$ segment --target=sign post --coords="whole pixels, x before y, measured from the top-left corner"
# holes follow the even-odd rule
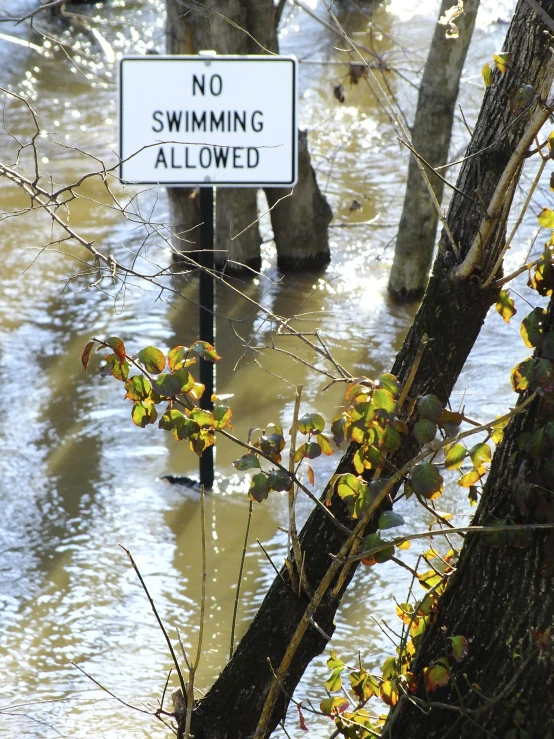
[[[295,57],[265,56],[218,56],[213,51],[194,56],[147,56],[122,58],[120,65],[120,178],[124,184],[141,184],[200,188],[200,226],[199,327],[200,339],[214,344],[214,187],[293,187],[297,177],[296,63]],[[213,364],[200,360],[200,380],[206,387],[200,406],[211,411],[214,388]],[[214,483],[213,447],[208,447],[200,458],[200,482],[210,489]]]
[[[200,255],[199,262],[203,268],[199,275],[199,338],[213,345],[215,341],[214,299],[215,289],[213,274],[214,266],[214,225],[215,217],[214,200],[214,188],[202,186],[200,190],[200,216],[201,220],[200,233]],[[213,411],[213,403],[211,399],[214,391],[214,363],[200,359],[199,380],[206,387],[200,402],[201,409]],[[204,485],[206,489],[212,489],[214,480],[214,445],[204,450],[200,458],[200,484]]]

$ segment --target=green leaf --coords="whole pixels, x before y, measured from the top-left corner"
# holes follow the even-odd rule
[[[81,357],[81,361],[84,369],[86,371],[90,357],[91,352],[96,342],[94,341],[90,341],[86,345]]]
[[[384,660],[381,670],[382,674],[382,678],[385,680],[389,680],[397,676],[399,671],[398,669],[397,660],[395,657],[389,657]]]
[[[486,63],[482,69],[482,74],[486,89],[492,85],[492,69],[489,63]]]
[[[449,639],[451,643],[452,653],[453,658],[458,662],[463,661],[467,656],[469,650],[469,646],[468,641],[465,636],[461,635],[450,637]]]
[[[152,386],[149,380],[143,375],[135,375],[128,380],[125,384],[126,395],[125,398],[137,401],[144,400],[150,396],[152,390]]]
[[[339,476],[336,488],[336,491],[341,499],[354,495],[356,498],[364,481],[350,473],[346,473]]]
[[[138,401],[133,404],[132,413],[132,421],[138,426],[144,428],[149,424],[153,424],[157,418],[157,411],[152,401]]]
[[[289,491],[292,485],[292,480],[288,473],[283,470],[278,469],[274,469],[269,472],[268,481],[271,489],[278,492]]]
[[[179,425],[186,419],[183,413],[175,409],[168,408],[165,412],[161,417],[158,426],[161,429],[171,431]]]
[[[344,668],[345,664],[337,656],[335,652],[332,649],[330,652],[330,656],[327,661],[327,667],[332,670],[339,668]]]
[[[380,387],[386,389],[395,399],[399,392],[399,382],[397,378],[391,374],[387,373],[379,376],[378,381]]]
[[[321,433],[317,435],[317,441],[319,444],[323,453],[328,456],[330,456],[333,454],[333,450],[329,441],[328,437],[324,434]]]
[[[394,554],[394,546],[391,545],[377,552],[374,552],[370,554],[371,550],[390,542],[382,540],[379,533],[376,533],[367,535],[362,541],[361,550],[363,552],[367,552],[369,558],[370,556],[375,563],[383,563],[389,560]]]
[[[334,441],[337,446],[340,446],[345,439],[346,419],[343,415],[334,420],[331,426],[331,432],[332,432]]]
[[[375,678],[364,670],[362,667],[360,670],[351,672],[349,676],[352,691],[360,701],[365,702],[374,696],[379,696],[379,684]]]
[[[181,420],[176,422],[172,431],[173,436],[178,440],[188,440],[195,443],[200,437],[203,432],[201,430],[197,423],[185,417],[184,416]],[[198,447],[200,451],[193,447],[193,451],[197,453],[201,453],[206,445],[207,447],[207,439],[204,439],[199,447]]]
[[[528,281],[528,285],[537,291],[541,296],[547,296],[551,295],[554,289],[554,267],[552,264],[551,259],[552,255],[547,249],[543,254],[542,259],[535,267],[534,272]]]
[[[230,408],[222,405],[218,405],[214,407],[213,413],[213,417],[215,421],[215,429],[222,429],[226,428],[229,424],[232,416],[232,412]]]
[[[276,432],[268,435],[263,435],[260,439],[257,445],[265,456],[269,458],[274,462],[281,462],[281,455],[280,453],[283,449],[285,445],[285,441],[280,428],[279,429],[279,433]],[[301,460],[304,456],[299,456]]]
[[[392,707],[396,705],[400,697],[397,679],[393,680],[385,680],[380,686],[380,696],[384,703]]]
[[[158,349],[152,346],[148,346],[137,353],[137,358],[147,371],[152,374],[158,374],[162,372],[165,367],[166,361],[164,354]]]
[[[387,510],[382,512],[379,518],[378,527],[381,530],[385,530],[393,528],[404,525],[405,521],[401,515],[392,510]]]
[[[103,378],[109,374],[118,380],[124,382],[128,379],[130,366],[127,360],[122,360],[115,354],[109,354],[105,359],[105,365],[100,368],[100,374]]]
[[[401,445],[401,436],[399,432],[393,427],[391,423],[388,423],[386,426],[384,435],[383,440],[381,444],[381,448],[383,452],[389,453],[393,453],[399,449]]]
[[[541,343],[540,350],[541,356],[545,358],[550,360],[554,360],[554,331],[550,331],[544,335]]]
[[[461,467],[467,454],[465,447],[461,443],[456,443],[447,447],[446,446],[445,467],[448,470],[455,470]]]
[[[189,354],[192,348],[179,345],[170,350],[168,354],[168,366],[171,372],[184,368],[196,362],[195,358],[189,359]]]
[[[173,397],[180,393],[181,387],[181,383],[180,378],[174,375],[166,374],[160,374],[153,382],[152,386],[154,391],[160,396],[168,398]]]
[[[210,411],[199,408],[195,408],[189,413],[189,418],[198,424],[202,428],[212,428],[215,426],[215,422],[213,414]]]
[[[511,319],[517,312],[513,298],[509,294],[509,292],[502,290],[499,295],[496,305],[496,309],[506,323],[509,323]]]
[[[427,667],[423,669],[424,677],[424,684],[427,692],[431,692],[435,690],[439,687],[443,687],[447,685],[450,679],[450,673],[446,666],[441,664],[437,664],[431,667]]]
[[[420,418],[427,419],[435,424],[440,422],[441,416],[444,409],[444,405],[434,394],[428,394],[418,399],[417,408],[418,409]]]
[[[482,474],[484,474],[475,469],[472,469],[461,477],[458,481],[458,485],[465,488],[469,488],[480,482]]]
[[[529,387],[530,381],[532,377],[534,368],[534,360],[530,358],[520,363],[512,370],[511,379],[512,386],[515,391],[520,393],[526,391]]]
[[[123,361],[126,356],[125,346],[123,341],[118,337],[111,337],[105,340],[105,342],[114,352],[119,359]]]
[[[374,553],[373,558],[374,557],[376,563],[380,564],[389,561],[394,555],[395,550],[394,545],[392,545],[378,552]],[[388,542],[383,541],[384,544]]]
[[[320,702],[320,709],[323,714],[328,716],[338,714],[343,712],[349,707],[349,701],[344,697],[336,696],[334,697],[327,698]]]
[[[491,461],[491,447],[486,443],[478,443],[469,450],[469,455],[474,466],[474,467],[480,471],[484,464],[489,464]]]
[[[535,308],[532,312],[527,315],[522,322],[520,332],[525,344],[531,348],[538,346],[542,338],[544,326],[544,322],[546,318],[546,310],[539,308]]]
[[[455,412],[445,409],[441,415],[439,423],[440,426],[448,436],[455,436],[459,431],[459,427],[463,420],[463,416],[460,412]]]
[[[420,584],[425,590],[429,590],[436,587],[441,581],[444,578],[433,569],[431,569],[422,573],[418,573],[417,577]]]
[[[333,692],[339,691],[342,687],[342,683],[341,674],[344,669],[344,666],[333,669],[332,673],[329,679],[325,682],[325,686],[328,691]]]
[[[396,409],[396,402],[392,393],[388,389],[382,388],[375,391],[372,398],[372,404],[375,410],[382,410],[391,415]]]
[[[352,422],[358,422],[356,425],[363,428],[368,428],[375,415],[375,408],[372,402],[365,401],[358,404],[351,412],[351,418]]]
[[[554,210],[544,207],[538,217],[539,224],[543,227],[549,229],[554,229]]]
[[[242,471],[255,468],[260,468],[260,462],[256,454],[248,453],[233,462],[233,465],[237,470]]]
[[[191,349],[199,356],[203,359],[214,362],[220,360],[221,358],[217,353],[213,345],[205,341],[198,340],[192,344]]]
[[[422,419],[418,420],[414,426],[414,435],[419,444],[423,445],[434,440],[437,432],[437,424],[423,417]]]
[[[306,447],[304,456],[310,459],[314,459],[320,456],[322,452],[321,446],[315,441],[308,443],[304,446]]]
[[[270,489],[270,485],[268,479],[264,473],[258,473],[252,477],[249,492],[249,497],[254,500],[261,503],[263,500],[267,499]]]
[[[187,369],[182,368],[173,372],[171,376],[178,382],[179,390],[178,392],[181,394],[185,394],[191,391],[195,385],[194,377],[189,373]]]
[[[319,433],[323,431],[325,424],[325,422],[322,416],[316,413],[311,413],[303,416],[298,422],[298,429],[301,433],[306,434],[313,432]]]
[[[511,63],[512,53],[510,52],[501,52],[501,53],[493,55],[493,59],[496,66],[502,75],[509,69],[510,61]]]
[[[443,479],[436,466],[431,463],[422,463],[417,465],[412,469],[411,476],[411,485],[414,492],[428,499],[434,499],[439,496],[442,491]]]
[[[531,435],[526,445],[526,451],[533,459],[540,459],[548,456],[551,450],[551,446],[548,433],[545,426],[534,431]]]

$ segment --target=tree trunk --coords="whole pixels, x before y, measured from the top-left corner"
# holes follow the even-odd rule
[[[282,5],[274,7],[273,0],[214,0],[190,5],[179,0],[167,0],[167,49],[170,54],[194,53],[200,50],[213,49],[222,54],[251,54],[278,53],[277,27]],[[304,133],[299,134],[299,180],[291,195],[270,212],[278,256],[278,266],[284,270],[307,270],[326,265],[330,261],[327,227],[331,217],[330,209],[319,189],[311,166]],[[252,188],[219,188],[216,202],[216,267],[235,274],[261,269],[260,245],[261,241],[258,225],[257,192]],[[198,228],[190,229],[198,224],[199,218],[196,201],[190,197],[191,190],[183,188],[168,188],[172,230],[194,240],[193,248],[197,248]],[[271,205],[291,190],[268,188],[266,194]],[[186,243],[172,236],[173,247],[181,252]]]
[[[403,698],[391,715],[384,735],[398,739],[430,739],[443,737],[455,726],[455,736],[460,739],[472,739],[477,736],[538,739],[554,738],[554,643],[554,591],[551,584],[554,571],[554,534],[552,530],[520,533],[510,543],[508,534],[495,545],[486,535],[474,534],[466,539],[457,569],[439,604],[438,616],[425,635],[411,667],[420,684],[416,698],[450,706],[447,710],[437,706],[426,712]],[[490,525],[495,520],[506,520],[518,523],[554,523],[554,487],[552,477],[544,474],[544,459],[522,451],[518,442],[522,432],[532,432],[552,417],[551,411],[544,415],[546,398],[535,399],[519,416],[514,417],[506,429],[504,441],[496,452],[474,521],[474,525]],[[458,635],[465,636],[469,643],[468,656],[459,664],[450,659],[451,678],[448,685],[425,696],[422,669],[445,655],[446,638]],[[553,327],[554,304],[551,300],[549,311],[550,331]]]
[[[193,733],[197,739],[245,739],[254,735],[273,678],[269,663],[276,670],[308,604],[306,597],[297,598],[290,590],[287,571],[283,569],[273,583],[249,629],[241,641],[235,654],[212,688],[193,713]],[[429,338],[409,393],[416,396],[432,392],[446,401],[477,337],[489,308],[496,298],[496,291],[483,290],[476,279],[460,282],[451,281],[450,276],[456,260],[443,233],[434,273],[417,316],[392,369],[402,384],[406,381],[424,336]],[[468,153],[482,153],[465,160],[458,182],[459,190],[471,193],[478,187],[484,205],[489,203],[514,148],[525,129],[528,117],[512,114],[505,121],[506,95],[522,78],[540,90],[544,83],[551,84],[553,75],[548,38],[525,0],[520,0],[504,48],[513,52],[513,73],[496,76],[494,84],[487,92]],[[338,552],[345,540],[345,534],[316,508],[309,517],[300,535],[304,557],[304,570],[312,587],[317,588],[330,563],[329,554]],[[448,216],[448,223],[462,256],[467,254],[481,224],[482,204],[457,192],[452,200]],[[296,653],[284,683],[286,694],[291,696],[309,662],[325,648],[327,641],[316,628],[309,628]],[[330,636],[334,630],[333,620],[341,599],[331,597],[329,589],[314,617],[323,631]],[[283,692],[272,713],[267,736],[285,715],[288,701]],[[499,228],[497,237],[489,241],[485,256],[489,263],[496,261],[502,245],[503,228]],[[390,461],[400,468],[415,452],[412,441],[404,444]],[[353,525],[337,495],[332,497],[331,510],[343,524]],[[337,473],[354,472],[352,460],[357,445],[351,444],[339,465]],[[341,595],[356,570],[353,566],[345,582]]]
[[[251,39],[241,28],[248,28],[248,10],[237,0],[229,0],[224,3],[215,0],[190,7],[179,0],[167,0],[167,53],[172,54],[191,54],[202,50],[213,49],[221,54],[250,54]],[[216,203],[215,266],[229,273],[238,274],[251,269],[259,271],[261,264],[260,248],[261,240],[257,222],[258,214],[256,188],[220,188],[217,192]],[[177,236],[172,237],[173,248],[180,252],[199,248],[199,219],[198,202],[190,188],[168,188],[170,210],[171,230],[175,235],[182,232],[185,242]],[[193,242],[189,247],[187,243],[189,239]]]
[[[464,14],[454,21],[459,30],[459,38],[447,38],[445,25],[436,25],[419,92],[417,109],[412,134],[412,143],[415,150],[433,167],[444,165],[447,161],[460,78],[472,34],[480,0],[465,0],[464,5]],[[391,296],[398,301],[412,301],[420,299],[424,292],[432,262],[438,219],[438,213],[424,181],[415,157],[411,154],[409,164],[405,198],[396,241],[395,254],[388,287]],[[426,168],[426,172],[439,204],[443,198],[444,182]],[[452,0],[443,0],[439,13],[439,18],[454,4]]]
[[[314,171],[310,163],[306,131],[299,131],[298,142],[298,166],[299,174],[298,181],[291,195],[291,189],[281,188],[269,188],[265,190],[271,213],[271,218],[278,255],[277,267],[282,271],[299,270],[309,271],[326,266],[330,260],[328,240],[328,226],[332,218],[332,212],[326,200],[319,190]]]

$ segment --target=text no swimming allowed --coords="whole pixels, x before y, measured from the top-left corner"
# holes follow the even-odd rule
[[[154,169],[227,169],[231,170],[248,168],[253,169],[258,166],[260,159],[259,149],[252,147],[230,147],[208,146],[197,147],[181,146],[160,146],[155,155]]]

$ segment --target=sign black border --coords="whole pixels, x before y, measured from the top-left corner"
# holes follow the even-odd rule
[[[243,55],[207,55],[141,55],[125,56],[120,59],[119,66],[118,91],[119,105],[119,153],[120,163],[118,167],[120,182],[125,185],[154,185],[169,187],[242,187],[246,188],[285,187],[294,187],[298,179],[298,159],[297,155],[298,141],[297,114],[297,60],[295,56]],[[290,62],[293,68],[292,83],[293,96],[292,107],[292,126],[294,134],[292,148],[292,162],[293,180],[269,184],[257,181],[247,182],[242,181],[221,183],[203,180],[199,181],[172,182],[156,181],[136,181],[124,180],[122,176],[124,164],[121,160],[123,139],[123,65],[125,61],[150,61],[178,61],[215,61],[219,62],[232,61],[241,61]]]

